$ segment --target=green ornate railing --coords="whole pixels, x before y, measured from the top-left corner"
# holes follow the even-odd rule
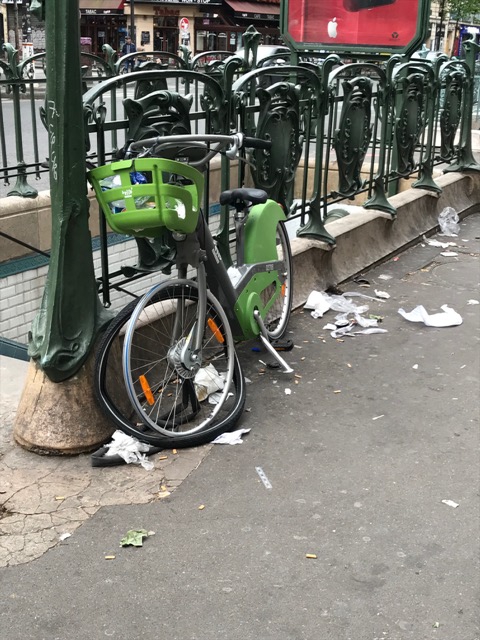
[[[245,58],[222,51],[193,55],[185,48],[177,55],[161,52],[140,52],[120,58],[110,46],[104,46],[104,57],[83,54],[82,80],[86,139],[84,150],[93,164],[103,164],[116,157],[126,141],[171,133],[240,131],[272,141],[272,151],[257,151],[234,167],[222,157],[220,189],[248,182],[264,189],[284,206],[290,219],[298,219],[298,235],[319,238],[332,245],[334,241],[325,226],[329,218],[346,214],[341,205],[352,202],[383,211],[394,217],[396,213],[389,197],[402,188],[402,181],[409,180],[411,187],[440,192],[434,170],[453,171],[479,170],[471,149],[472,114],[475,101],[475,60],[479,47],[472,41],[463,43],[467,58],[460,60],[441,55],[429,61],[421,53],[409,59],[395,55],[388,59],[345,61],[337,55],[311,57],[276,55],[256,63],[259,34],[251,27],[244,36]],[[0,170],[7,195],[36,196],[34,182],[48,171],[48,142],[45,127],[45,77],[41,68],[43,53],[20,62],[14,47],[4,45],[5,60],[0,62]],[[166,244],[160,239],[154,244],[138,241],[138,265],[125,265],[124,277],[166,267]],[[106,223],[101,221],[102,270],[101,285],[104,305],[108,306],[111,275],[108,264]],[[229,213],[224,210],[215,232],[225,261],[231,260]],[[124,73],[130,60],[136,71]],[[30,78],[33,63],[36,73]]]

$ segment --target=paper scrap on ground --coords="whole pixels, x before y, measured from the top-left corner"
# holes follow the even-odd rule
[[[444,251],[439,254],[445,257],[454,257],[458,256],[458,254],[457,252],[449,251]]]
[[[476,305],[480,304],[480,302],[478,300],[474,299],[470,299],[467,301],[467,305]]]
[[[246,429],[240,429],[230,432],[226,432],[222,434],[215,438],[212,442],[214,444],[227,444],[234,445],[243,443],[242,436],[250,432],[250,428]]]
[[[457,503],[451,500],[447,499],[446,500],[442,500],[442,503],[446,504],[448,506],[452,506],[450,507],[457,508],[459,505],[459,503]]]
[[[117,429],[112,436],[112,442],[106,445],[108,450],[105,454],[106,457],[116,455],[120,456],[127,464],[140,464],[146,470],[152,470],[155,465],[146,458],[145,453],[149,451],[150,445],[143,443]]]
[[[335,323],[328,323],[322,328],[331,331],[331,337],[337,339],[344,335],[348,335],[352,337],[359,334],[382,333],[386,333],[387,329],[378,329],[378,318],[371,317],[367,318],[362,315],[369,310],[368,305],[357,305],[349,298],[354,297],[359,297],[371,300],[379,301],[390,296],[387,292],[375,291],[377,298],[356,292],[346,292],[341,295],[329,295],[325,293],[316,291],[312,291],[303,308],[309,309],[313,318],[318,318],[323,316],[326,311],[331,310],[340,312],[335,317]],[[362,329],[358,330],[360,326]]]
[[[390,294],[386,292],[380,290],[376,290],[376,288],[374,291],[376,296],[379,298],[385,299],[389,299],[390,298]]]
[[[197,397],[200,402],[204,401],[212,394],[223,389],[224,385],[224,378],[215,368],[212,363],[200,369],[195,376],[194,380],[194,384]]]
[[[434,239],[430,239],[424,236],[423,235],[423,239],[425,243],[431,246],[447,249],[449,247],[453,246],[457,246],[455,242],[444,242]]]
[[[406,312],[403,308],[398,309],[398,313],[407,320],[413,322],[423,322],[426,326],[435,327],[447,327],[460,325],[463,321],[462,317],[454,310],[445,304],[441,306],[443,313],[429,314],[421,304],[410,312]]]

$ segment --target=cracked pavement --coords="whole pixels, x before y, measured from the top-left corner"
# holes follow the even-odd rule
[[[72,533],[103,506],[144,504],[167,498],[201,462],[213,445],[181,450],[175,452],[166,450],[149,457],[156,467],[149,472],[136,465],[123,465],[112,467],[92,467],[89,454],[72,457],[41,456],[23,449],[13,441],[12,431],[16,408],[27,363],[0,356],[0,381],[2,389],[0,402],[0,568],[31,562],[62,541],[62,536]]]

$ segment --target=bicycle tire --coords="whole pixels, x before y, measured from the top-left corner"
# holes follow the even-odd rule
[[[285,334],[290,319],[293,297],[293,262],[290,244],[284,221],[279,221],[277,225],[276,236],[276,240],[278,260],[283,260],[284,265],[280,274],[280,278],[282,290],[264,319],[264,323],[269,337],[271,341],[279,339]],[[266,304],[271,297],[277,293],[275,285],[271,285],[264,290],[261,295],[263,303]]]
[[[217,420],[208,431],[190,436],[166,437],[140,421],[127,396],[122,371],[122,358],[123,344],[126,328],[138,304],[138,300],[134,300],[122,310],[110,324],[104,334],[97,349],[94,382],[94,391],[97,402],[104,413],[119,429],[147,444],[169,448],[179,448],[199,445],[209,441],[219,434],[232,429],[240,417],[244,408],[246,392],[244,378],[236,352],[234,358],[233,380],[230,391],[234,396],[229,400],[228,413]],[[151,299],[151,305],[161,300],[163,288],[156,297]]]

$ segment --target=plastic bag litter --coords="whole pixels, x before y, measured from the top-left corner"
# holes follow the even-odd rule
[[[457,236],[460,231],[459,219],[458,215],[455,210],[451,207],[447,207],[438,215],[438,220],[441,231],[440,235],[449,236]]]
[[[128,464],[139,464],[147,471],[154,469],[154,464],[146,458],[145,453],[149,451],[150,447],[148,444],[142,443],[136,439],[118,430],[112,434],[112,442],[105,445],[108,449],[104,456],[111,456],[118,455]]]
[[[312,310],[310,315],[314,318],[320,318],[330,309],[344,314],[353,313],[363,313],[369,309],[366,305],[360,307],[349,299],[352,295],[370,299],[375,299],[370,296],[354,293],[356,292],[348,292],[341,295],[329,295],[325,293],[316,291],[312,291],[308,297],[303,309]]]
[[[445,304],[441,306],[442,312],[443,313],[429,314],[423,306],[419,305],[410,312],[406,312],[403,308],[398,309],[398,313],[407,320],[414,322],[423,322],[426,326],[437,327],[443,327],[456,326],[462,324],[463,320],[461,316],[456,311]]]
[[[218,372],[212,364],[210,364],[200,369],[195,376],[194,380],[194,384],[197,397],[200,402],[204,401],[212,394],[223,389],[224,387],[224,378]]]

